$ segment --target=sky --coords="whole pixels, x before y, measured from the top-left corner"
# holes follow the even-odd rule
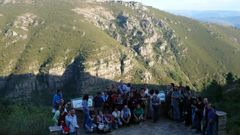
[[[158,8],[162,10],[240,10],[240,0],[131,0],[141,2],[145,5],[154,6],[152,7]],[[126,1],[130,1],[128,0],[123,0]]]

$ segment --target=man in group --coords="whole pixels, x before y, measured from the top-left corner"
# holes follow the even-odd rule
[[[177,88],[178,87],[174,87],[174,88],[171,95],[171,104],[172,108],[173,112],[172,110],[173,114],[173,120],[178,121],[180,121],[180,117],[179,102],[180,94]]]
[[[94,97],[93,101],[93,105],[96,112],[97,113],[101,110],[102,110],[103,105],[104,101],[102,97],[101,98],[101,94],[99,91],[95,97]]]
[[[75,135],[77,133],[77,129],[79,128],[77,121],[77,117],[75,113],[75,110],[73,109],[71,109],[69,113],[65,118],[66,124],[69,129],[70,129],[69,134],[70,135]]]
[[[152,98],[152,102],[153,114],[153,122],[156,122],[158,120],[159,112],[160,102],[160,98],[158,97],[159,91],[157,90],[155,90],[155,92]]]
[[[127,105],[124,105],[124,107],[121,112],[121,118],[123,122],[125,125],[129,125],[130,120],[131,116],[131,112]]]
[[[130,90],[130,89],[126,84],[125,85],[121,79],[120,84],[118,87],[118,89],[119,93],[123,95],[124,94],[128,93]]]
[[[57,90],[57,91],[53,98],[53,113],[55,113],[55,112],[58,108],[61,102],[62,98],[62,94],[61,90]]]
[[[133,114],[135,122],[138,123],[144,120],[144,110],[139,103],[138,105],[137,103],[137,107],[134,109]]]
[[[208,125],[208,110],[209,112],[208,107],[208,98],[204,98],[203,102],[204,104],[203,117],[203,132],[202,130],[203,134],[204,135],[206,134],[206,130]]]
[[[208,119],[207,130],[207,135],[213,135],[214,131],[214,126],[216,118],[216,114],[215,110],[210,103],[209,105],[208,103],[208,117],[207,115]]]

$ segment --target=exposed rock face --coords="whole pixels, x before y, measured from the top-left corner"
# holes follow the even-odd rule
[[[158,84],[160,82],[164,83],[177,82],[181,81],[185,84],[192,84],[187,77],[197,77],[193,80],[198,82],[198,77],[204,74],[210,76],[205,70],[212,69],[211,74],[219,71],[223,72],[229,69],[221,66],[230,65],[235,65],[235,60],[228,63],[224,63],[228,58],[217,59],[225,52],[225,46],[221,45],[222,48],[215,52],[216,44],[221,43],[226,41],[218,40],[223,37],[216,30],[209,28],[205,29],[204,25],[192,21],[185,18],[178,17],[146,7],[139,3],[107,0],[78,0],[74,1],[64,0],[50,0],[35,1],[33,0],[0,0],[0,4],[8,4],[0,7],[1,11],[0,16],[1,20],[0,33],[1,49],[0,60],[0,90],[6,90],[7,97],[31,97],[30,95],[44,90],[52,92],[58,89],[63,89],[71,94],[71,90],[79,94],[92,92],[103,88],[110,83],[119,81],[120,79],[137,84],[144,83]],[[237,49],[230,49],[226,52],[238,53],[239,49],[238,44],[240,41],[234,34],[227,43]],[[212,48],[198,42],[209,39],[212,35],[214,40],[210,41],[213,46]],[[9,16],[7,7],[13,8],[18,5],[17,11],[9,11]],[[201,29],[200,35],[195,31]],[[237,58],[238,55],[232,55],[232,58]],[[216,60],[218,62],[213,66],[211,66]],[[200,63],[204,68],[199,68]],[[195,33],[199,38],[195,39]],[[211,58],[205,61],[204,58]],[[191,45],[191,43],[195,44],[198,46]],[[198,70],[202,70],[201,74]]]
[[[131,49],[135,53],[138,58],[143,60],[149,67],[153,67],[158,65],[163,64],[162,70],[166,73],[171,72],[175,72],[175,70],[179,70],[181,68],[178,64],[177,59],[181,57],[184,57],[188,50],[182,46],[180,39],[176,36],[175,31],[171,29],[169,25],[165,21],[167,20],[161,20],[149,15],[147,8],[139,3],[135,2],[110,1],[106,2],[113,5],[117,3],[134,10],[138,10],[136,15],[131,15],[124,11],[112,13],[106,8],[101,7],[83,8],[77,8],[73,9],[73,11],[84,16],[86,20],[92,23],[98,27],[105,31],[112,37],[118,41],[123,45]],[[188,81],[189,81],[186,76],[183,72],[179,73]],[[169,67],[169,65],[175,65],[175,67]],[[166,56],[172,56],[170,57],[164,57]]]
[[[17,4],[21,3],[28,4],[32,4],[33,2],[33,0],[0,0],[0,4]]]
[[[70,58],[66,55],[70,53],[69,49],[66,49],[63,61],[57,62],[50,65],[52,59],[47,59],[45,63],[40,63],[37,61],[32,61],[28,68],[29,74],[15,75],[0,80],[0,87],[13,92],[7,92],[8,97],[19,97],[26,95],[30,97],[31,93],[35,91],[39,91],[46,89],[50,91],[58,89],[71,89],[78,93],[88,93],[95,90],[96,88],[103,87],[112,82],[111,80],[117,81],[123,78],[125,82],[130,82],[133,80],[137,80],[144,83],[150,83],[155,82],[155,74],[147,70],[147,68],[151,68],[156,72],[161,72],[161,76],[166,76],[176,70],[180,72],[180,76],[184,76],[176,60],[179,55],[184,52],[179,49],[181,42],[175,34],[174,30],[171,29],[164,20],[158,19],[148,14],[148,8],[139,3],[135,2],[109,1],[98,4],[92,4],[90,0],[91,5],[84,7],[78,7],[71,9],[74,14],[74,12],[85,18],[85,21],[93,24],[104,31],[113,38],[123,45],[125,49],[116,50],[106,56],[101,56],[109,49],[103,47],[96,51],[96,55],[100,56],[93,59],[88,59],[84,60],[80,57],[76,57],[67,64],[63,62],[65,60]],[[5,40],[11,39],[11,41],[6,44],[11,45],[21,40],[27,39],[31,29],[29,28],[35,28],[40,27],[45,24],[45,21],[33,13],[26,13],[16,17],[15,21],[11,24],[2,32],[5,36]],[[138,14],[132,15],[125,11],[116,11],[114,12],[100,4],[112,4],[112,5],[116,4],[135,10]],[[86,35],[85,31],[79,30],[77,25],[69,26],[72,31],[80,31],[81,35],[80,37],[85,37]],[[43,52],[48,48],[44,47],[37,48],[41,54]],[[67,25],[63,24],[60,27],[66,29]],[[12,65],[15,65],[17,61],[12,61]],[[143,65],[139,64],[138,61],[143,61]],[[76,23],[78,21],[74,20],[72,21]]]
[[[36,20],[37,16],[31,13],[27,13],[21,16],[18,16],[16,21],[14,22],[14,26],[15,28],[19,28],[25,31],[28,31],[28,28],[26,27],[32,26],[30,25],[37,26],[39,22]]]

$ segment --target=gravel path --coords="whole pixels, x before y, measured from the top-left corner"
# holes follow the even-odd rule
[[[189,127],[186,127],[183,123],[179,123],[173,122],[169,120],[165,119],[160,119],[159,122],[155,123],[150,122],[152,121],[147,121],[139,124],[137,125],[132,125],[129,127],[123,127],[116,130],[114,130],[110,133],[106,134],[107,135],[196,135],[193,130]],[[87,133],[81,133],[81,135],[85,135]]]

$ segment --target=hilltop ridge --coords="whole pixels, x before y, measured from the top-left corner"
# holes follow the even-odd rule
[[[202,23],[188,18],[173,15],[163,11],[146,6],[136,2],[110,1],[93,2],[78,0],[74,1],[60,0],[23,0],[19,1],[9,0],[2,0],[0,3],[0,40],[1,44],[0,48],[1,52],[0,57],[0,89],[4,92],[6,97],[31,97],[31,94],[37,91],[47,90],[51,91],[62,88],[80,93],[85,93],[94,92],[103,88],[109,83],[103,83],[94,77],[108,80],[117,81],[122,79],[126,82],[130,82],[136,84],[142,83],[157,84],[166,84],[172,82],[188,84],[197,88],[201,88],[214,78],[220,82],[224,81],[225,73],[232,72],[239,75],[240,41],[240,31],[234,28]]]

